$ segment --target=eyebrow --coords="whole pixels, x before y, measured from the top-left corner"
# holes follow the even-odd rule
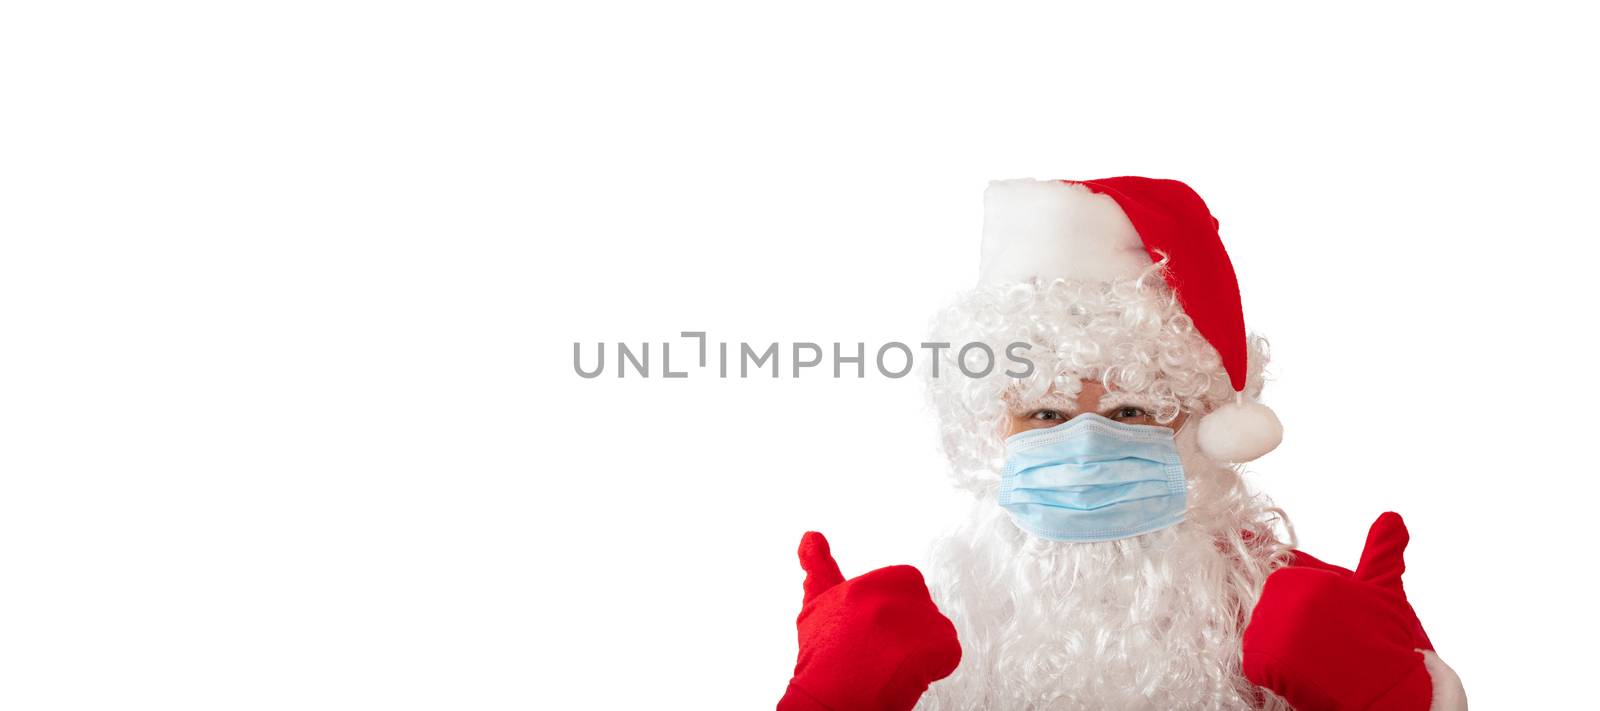
[[[1103,411],[1117,407],[1131,405],[1149,409],[1151,405],[1151,398],[1139,394],[1122,391],[1107,392],[1097,403],[1097,411]]]
[[[1014,414],[1022,414],[1041,409],[1052,409],[1059,410],[1072,414],[1078,414],[1075,399],[1053,391],[1042,396],[1024,401],[1019,399],[1007,398],[1007,409]]]
[[[1083,410],[1078,409],[1076,398],[1067,396],[1058,392],[1052,391],[1045,395],[1025,401],[1007,398],[1007,409],[1014,414],[1022,414],[1041,409],[1053,409],[1062,411],[1072,415],[1082,414]],[[1111,391],[1106,393],[1097,401],[1094,411],[1101,412],[1118,407],[1132,405],[1148,409],[1153,406],[1153,399],[1142,394],[1125,391]]]

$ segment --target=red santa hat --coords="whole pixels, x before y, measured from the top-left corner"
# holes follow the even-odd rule
[[[1218,224],[1199,195],[1182,182],[1138,177],[1121,177],[1086,181],[996,180],[986,192],[980,284],[1041,280],[1106,281],[1135,277],[1153,262],[1166,258],[1163,276],[1199,333],[1215,348],[1237,394],[1235,400],[1212,411],[1199,422],[1198,443],[1203,452],[1219,461],[1240,462],[1252,460],[1274,449],[1282,439],[1282,425],[1270,409],[1244,394],[1247,372],[1246,336],[1236,275],[1218,234]]]

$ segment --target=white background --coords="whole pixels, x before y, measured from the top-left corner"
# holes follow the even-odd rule
[[[5,709],[283,709],[766,708],[789,677],[800,586],[793,546],[808,527],[828,532],[846,574],[921,558],[928,540],[959,517],[916,379],[577,378],[572,343],[662,341],[699,329],[718,341],[918,341],[932,312],[974,281],[982,190],[988,178],[1144,175],[1185,179],[1211,202],[1242,281],[1247,321],[1275,345],[1267,400],[1287,424],[1284,447],[1253,465],[1253,479],[1289,510],[1309,551],[1352,564],[1373,516],[1400,510],[1413,530],[1407,587],[1441,654],[1461,673],[1476,709],[1571,707],[1592,673],[1595,482],[1593,365],[1596,161],[1593,19],[1527,4],[1478,10],[1245,3],[1229,9],[1058,3],[949,10],[917,5],[318,3],[195,4],[12,4],[0,16],[0,701]]]

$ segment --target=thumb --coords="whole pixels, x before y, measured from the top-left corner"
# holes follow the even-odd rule
[[[1384,512],[1372,525],[1359,563],[1355,573],[1355,579],[1395,591],[1403,591],[1401,579],[1405,569],[1403,554],[1409,540],[1409,534],[1401,516],[1393,512]]]
[[[804,584],[804,603],[809,603],[812,599],[844,580],[832,556],[828,542],[822,534],[814,531],[809,531],[802,536],[798,551],[800,565],[807,575]]]

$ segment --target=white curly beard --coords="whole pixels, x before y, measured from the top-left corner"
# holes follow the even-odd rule
[[[1287,548],[1271,531],[1275,513],[1246,492],[1237,472],[1194,456],[1184,456],[1191,498],[1187,520],[1175,527],[1133,538],[1101,543],[1064,543],[1037,538],[1019,530],[991,499],[978,502],[971,522],[934,545],[928,577],[936,602],[957,628],[964,655],[954,675],[931,686],[917,709],[1090,710],[1129,709],[1288,709],[1287,704],[1250,684],[1240,673],[1241,632],[1267,574],[1283,564]]]

